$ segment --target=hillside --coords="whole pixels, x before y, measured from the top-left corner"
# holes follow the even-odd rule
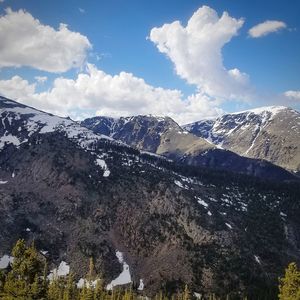
[[[29,242],[34,240],[37,247],[52,262],[50,269],[65,262],[75,274],[78,281],[87,273],[87,261],[93,256],[97,272],[102,274],[106,285],[119,276],[124,266],[115,255],[121,252],[130,272],[130,280],[137,283],[142,279],[145,285],[142,294],[150,296],[162,288],[172,292],[188,283],[193,292],[214,292],[220,295],[231,294],[259,295],[276,293],[277,279],[286,265],[291,261],[300,261],[299,189],[297,183],[282,183],[274,184],[250,177],[184,165],[179,165],[165,159],[143,153],[138,150],[115,141],[110,137],[95,134],[71,120],[59,118],[27,107],[6,99],[1,99],[1,129],[3,142],[0,158],[0,227],[0,259],[4,258],[18,238],[24,238]]]

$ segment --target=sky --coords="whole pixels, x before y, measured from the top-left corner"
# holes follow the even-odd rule
[[[282,105],[300,110],[300,2],[296,0],[285,1],[211,0],[160,1],[156,0],[59,1],[55,0],[0,0],[0,95],[7,97],[48,112],[78,120],[97,115],[117,117],[141,114],[148,114],[169,116],[182,124],[213,117],[228,112],[239,111],[261,106]]]

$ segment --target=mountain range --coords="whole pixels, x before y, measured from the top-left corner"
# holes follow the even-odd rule
[[[298,173],[300,170],[300,113],[292,109],[281,106],[270,106],[237,113],[227,114],[215,119],[203,120],[183,126],[184,129],[193,134],[203,138],[218,146],[236,153],[240,155],[258,159],[263,159],[271,162],[286,169]]]
[[[300,158],[298,148],[299,140],[296,133],[300,131],[300,117],[298,112],[286,109],[284,115],[290,123],[282,122],[283,126],[273,141],[271,136],[263,132],[264,125],[269,131],[271,127],[279,127],[272,120],[272,111],[265,111],[260,115],[249,112],[233,115],[227,115],[220,121],[216,121],[215,130],[220,134],[211,133],[213,121],[201,121],[180,127],[175,121],[168,117],[144,116],[137,116],[114,119],[100,116],[84,120],[81,124],[97,134],[104,134],[138,149],[151,152],[185,164],[223,170],[271,179],[283,180],[292,179],[291,171],[298,172]],[[238,144],[240,140],[242,148],[248,140],[250,150],[238,151]],[[250,156],[252,149],[256,149],[256,153],[266,153],[256,157]],[[250,134],[254,134],[258,129],[257,138],[249,137]],[[246,151],[249,155],[244,155]]]
[[[255,299],[255,295],[276,295],[277,279],[290,261],[300,262],[300,200],[299,179],[292,171],[297,171],[297,158],[289,159],[289,165],[276,166],[265,159],[245,157],[225,148],[225,133],[222,140],[213,141],[212,135],[202,136],[204,129],[196,131],[194,124],[182,127],[168,117],[142,116],[119,118],[96,117],[79,122],[49,114],[8,99],[0,97],[0,224],[0,268],[2,268],[12,246],[19,237],[29,242],[35,241],[36,246],[50,262],[50,269],[67,264],[74,273],[78,281],[86,274],[89,258],[93,256],[96,269],[107,285],[126,271],[128,281],[136,284],[142,280],[145,286],[140,293],[145,296],[153,296],[160,288],[171,292],[180,289],[187,283],[193,292],[237,295],[246,294]],[[264,126],[256,140],[264,136]],[[119,263],[120,252],[126,264]],[[297,119],[300,114],[289,112]],[[288,122],[282,122],[286,131]]]

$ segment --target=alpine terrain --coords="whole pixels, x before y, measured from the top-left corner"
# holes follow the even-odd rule
[[[300,113],[293,109],[281,106],[270,106],[237,113],[227,114],[215,119],[203,120],[183,126],[185,130],[198,136],[225,149],[232,151],[240,155],[258,159],[265,159],[277,165],[297,173],[300,171]]]
[[[70,119],[55,116],[2,97],[0,101],[0,256],[0,269],[6,271],[12,261],[10,250],[18,239],[23,238],[29,243],[33,241],[41,254],[49,260],[51,272],[56,268],[58,276],[65,276],[72,270],[79,285],[86,273],[89,259],[93,258],[97,273],[101,275],[107,289],[133,284],[140,295],[151,297],[161,290],[170,295],[188,285],[193,295],[214,293],[220,296],[230,295],[237,298],[247,295],[251,299],[273,299],[277,292],[278,278],[290,261],[300,262],[300,192],[298,179],[290,173],[267,162],[242,157],[232,152],[220,149],[204,139],[188,133],[169,118],[139,117],[118,119],[98,118],[99,124],[87,120],[81,124]],[[238,171],[250,162],[262,174],[270,174],[265,180],[260,177],[233,173],[216,165],[229,159],[227,152],[233,157],[231,165],[239,159],[242,165]],[[211,152],[213,156],[216,150],[223,155],[223,159],[211,158],[217,164],[204,165],[199,157]],[[195,160],[189,161],[196,152]]]
[[[145,116],[122,117],[118,119],[103,117],[96,117],[84,120],[81,124],[90,129],[95,133],[108,135],[111,137],[139,150],[146,151],[161,155],[178,162],[194,166],[198,166],[234,172],[265,178],[281,180],[288,180],[293,178],[293,175],[286,171],[269,163],[265,160],[248,158],[240,156],[232,151],[226,150],[214,144],[209,140],[190,133],[179,126],[175,121],[168,117]]]

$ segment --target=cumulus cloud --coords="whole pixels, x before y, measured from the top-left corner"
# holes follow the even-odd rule
[[[59,73],[64,72],[72,68],[82,66],[86,58],[88,49],[90,49],[91,45],[87,37],[77,32],[70,31],[66,24],[60,24],[58,30],[42,24],[29,13],[23,10],[13,11],[10,9],[6,9],[5,14],[0,17],[0,38],[1,42],[0,53],[0,67],[14,67],[27,66],[46,71]]]
[[[235,68],[231,70],[227,70],[223,64],[222,49],[224,45],[237,35],[244,22],[244,19],[236,19],[230,16],[225,11],[220,18],[216,11],[206,5],[197,10],[189,20],[185,27],[178,21],[169,24],[165,24],[158,28],[156,27],[151,30],[149,38],[157,47],[160,52],[166,54],[169,59],[173,62],[177,74],[191,84],[195,84],[200,91],[214,97],[218,97],[230,99],[244,99],[248,97],[249,87],[249,80],[248,75]]]
[[[94,115],[123,116],[142,114],[167,115],[173,118],[178,122],[182,124],[198,120],[204,118],[216,116],[222,112],[219,106],[220,102],[212,99],[206,95],[198,93],[185,98],[179,90],[164,89],[159,87],[154,87],[146,83],[143,79],[136,77],[130,73],[122,72],[117,75],[112,76],[96,68],[94,65],[88,64],[86,72],[79,73],[75,80],[62,77],[55,79],[52,88],[45,92],[37,93],[35,84],[31,84],[17,75],[9,80],[0,80],[0,94],[46,111],[65,116],[69,115],[76,119]]]
[[[280,21],[272,20],[268,20],[266,21],[256,25],[253,27],[248,31],[250,37],[251,36],[253,38],[258,38],[260,37],[265,36],[271,33],[276,32],[282,29],[287,28],[287,26],[284,22]]]
[[[12,99],[22,99],[25,95],[25,98],[34,94],[36,85],[35,84],[29,84],[29,82],[21,77],[16,75],[11,78],[12,79],[6,80],[0,80],[0,94],[1,94],[6,97]]]
[[[293,100],[300,101],[300,91],[296,90],[288,90],[290,91],[286,91],[284,94],[284,96],[285,96],[290,99]]]

